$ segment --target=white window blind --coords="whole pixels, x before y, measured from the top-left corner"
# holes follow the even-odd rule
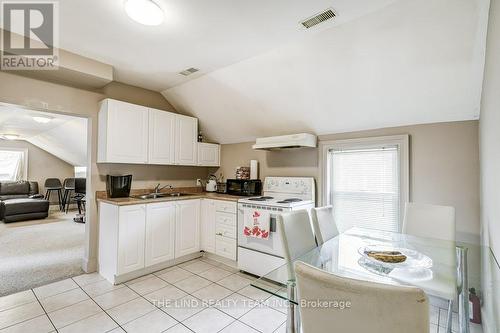
[[[330,162],[330,187],[329,200],[333,207],[337,222],[343,230],[356,226],[395,232],[399,231],[400,213],[399,154],[399,147],[395,146],[382,146],[377,148],[363,149],[354,149],[330,150],[329,154]]]
[[[21,180],[26,177],[25,172],[25,165],[26,161],[25,152],[21,150],[4,149],[0,149],[0,180],[7,181],[12,181]]]

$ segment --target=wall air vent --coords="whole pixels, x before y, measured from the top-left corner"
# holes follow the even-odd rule
[[[200,69],[196,68],[190,67],[192,68],[189,68],[178,73],[185,76],[188,76],[194,73],[200,71],[198,70]]]
[[[328,9],[320,13],[301,22],[301,23],[304,27],[308,29],[318,24],[333,18],[336,16],[332,9]]]

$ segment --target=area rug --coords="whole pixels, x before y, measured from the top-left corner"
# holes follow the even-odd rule
[[[0,296],[6,295],[43,285],[69,277],[75,276],[84,273],[81,267],[84,250],[85,225],[72,222],[71,217],[60,214],[55,215],[45,220],[5,224],[0,222]]]

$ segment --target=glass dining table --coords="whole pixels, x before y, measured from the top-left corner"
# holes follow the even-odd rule
[[[458,300],[459,316],[459,328],[461,333],[469,333],[469,309],[467,255],[469,250],[474,253],[479,252],[479,246],[475,245],[409,235],[355,227],[331,239],[307,253],[302,255],[294,260],[304,262],[322,270],[344,277],[389,284],[402,285],[412,285],[420,288],[428,295],[448,301]],[[288,301],[287,332],[299,332],[300,323],[298,307],[299,302],[297,295],[293,268],[285,264],[254,281],[252,286]],[[362,249],[367,246],[387,246],[393,248],[408,249],[424,256],[431,260],[431,264],[424,267],[389,268],[375,264],[362,255]]]

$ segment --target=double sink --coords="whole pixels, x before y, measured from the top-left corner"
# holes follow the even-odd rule
[[[131,197],[133,198],[146,200],[149,199],[154,199],[166,197],[177,197],[190,196],[194,194],[175,192],[169,193],[165,193],[159,192],[161,193],[150,193],[139,195],[132,195]]]

